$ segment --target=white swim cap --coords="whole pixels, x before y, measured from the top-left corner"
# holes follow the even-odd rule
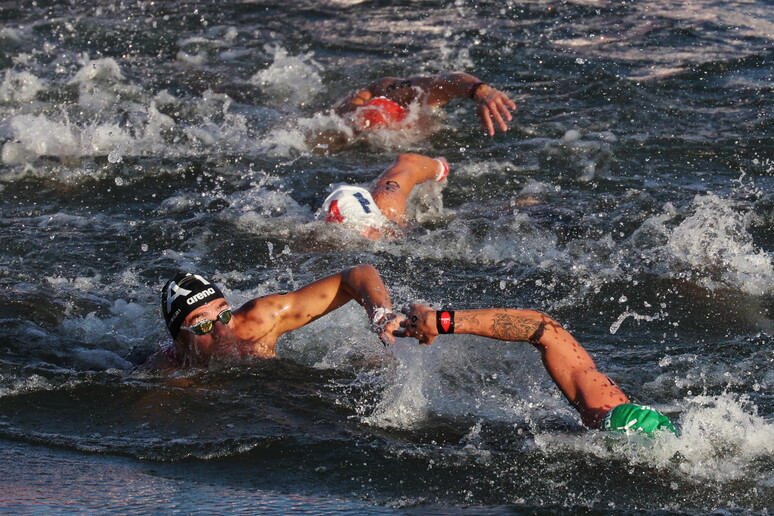
[[[389,220],[382,214],[370,193],[364,188],[352,186],[339,186],[325,200],[322,207],[326,222],[337,223],[343,223],[361,227],[369,226],[379,229],[389,224]]]

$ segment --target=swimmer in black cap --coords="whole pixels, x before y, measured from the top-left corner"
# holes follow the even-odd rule
[[[393,342],[392,331],[398,328],[402,316],[392,312],[390,296],[376,269],[369,265],[359,265],[316,281],[296,291],[285,294],[274,294],[251,300],[233,311],[220,289],[213,283],[198,275],[180,272],[163,286],[161,297],[162,313],[175,344],[150,356],[143,368],[166,369],[189,366],[207,366],[212,356],[225,356],[270,358],[275,356],[276,340],[286,332],[299,328],[336,309],[354,299],[366,309],[375,331],[386,345]]]
[[[402,329],[394,332],[395,337],[416,337],[420,344],[431,344],[439,334],[472,334],[507,341],[529,342],[540,351],[544,366],[554,382],[574,408],[579,412],[583,424],[592,429],[649,433],[662,429],[677,433],[669,418],[650,407],[632,404],[624,392],[611,380],[599,371],[588,352],[558,323],[544,314],[536,311],[503,308],[457,311],[435,311],[421,304],[413,304],[402,310],[406,317],[400,324]]]

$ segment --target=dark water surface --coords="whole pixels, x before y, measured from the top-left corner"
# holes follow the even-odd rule
[[[34,512],[449,513],[770,513],[774,511],[774,111],[774,12],[769,1],[420,2],[333,0],[286,2],[1,2],[0,14],[0,512]],[[426,348],[405,340],[386,350],[369,330],[362,308],[351,305],[280,340],[277,361],[218,364],[209,371],[188,371],[171,378],[133,372],[133,363],[167,337],[157,307],[162,282],[181,266],[216,279],[233,304],[298,286],[356,263],[372,263],[381,271],[397,305],[420,299],[439,307],[511,306],[544,310],[566,325],[634,401],[656,405],[674,418],[684,435],[635,438],[587,432],[545,373],[532,347],[465,336],[445,336]],[[481,134],[470,102],[454,101],[441,112],[438,131],[426,138],[380,134],[333,155],[314,155],[303,134],[337,125],[324,109],[344,94],[381,76],[466,70],[503,89],[520,105],[510,131],[490,138]],[[367,242],[314,219],[331,183],[370,181],[401,151],[444,156],[453,166],[447,188],[425,187],[412,203],[419,223],[397,242]],[[526,197],[541,201],[525,209],[517,202]]]

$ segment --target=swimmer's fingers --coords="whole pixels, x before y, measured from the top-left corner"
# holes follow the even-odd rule
[[[490,103],[481,103],[479,106],[479,111],[483,126],[490,135],[494,135],[495,129],[495,125],[502,131],[507,131],[508,127],[506,121],[512,121],[512,116],[509,107],[499,99]]]
[[[503,131],[507,131],[508,128],[506,122],[513,119],[511,111],[516,109],[516,104],[503,93],[493,88],[489,88],[479,97],[477,109],[483,127],[491,137],[495,132],[495,124]]]
[[[430,307],[427,306],[420,303],[411,303],[401,308],[401,313],[404,314],[405,318],[401,325],[405,327],[405,325],[411,322],[416,323],[418,318],[427,314],[427,313],[432,311]]]
[[[389,319],[383,326],[378,333],[380,339],[385,346],[394,344],[396,335],[395,334],[396,331],[400,331],[401,323],[405,318],[402,314],[391,313]]]
[[[490,136],[494,136],[495,131],[492,119],[489,108],[484,104],[480,104],[477,109],[481,122],[481,126]]]
[[[380,332],[379,331],[378,336],[384,346],[387,347],[395,343],[395,337],[393,333],[384,331],[385,332]]]
[[[423,304],[413,303],[404,307],[401,311],[406,317],[400,323],[400,329],[392,333],[397,337],[409,337],[416,338],[420,344],[431,344],[436,335],[428,321],[434,317],[434,311]]]
[[[500,92],[498,92],[500,95],[496,103],[496,107],[502,117],[508,121],[512,121],[513,117],[511,111],[516,110],[517,108],[516,104],[505,95]]]
[[[429,345],[432,343],[436,336],[434,335],[429,336],[417,328],[413,328],[407,327],[408,328],[403,328],[393,331],[392,336],[398,338],[416,338],[419,344],[424,345]],[[394,344],[394,338],[393,341]]]

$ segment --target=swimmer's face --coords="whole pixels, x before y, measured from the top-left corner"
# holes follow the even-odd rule
[[[230,319],[226,325],[219,320],[219,315],[231,308],[225,298],[219,298],[197,308],[184,319],[182,327],[193,327],[204,321],[213,321],[212,331],[200,336],[189,329],[181,329],[177,339],[206,361],[213,355],[222,354],[233,354],[238,352],[236,338],[233,331],[234,327],[234,319]]]

